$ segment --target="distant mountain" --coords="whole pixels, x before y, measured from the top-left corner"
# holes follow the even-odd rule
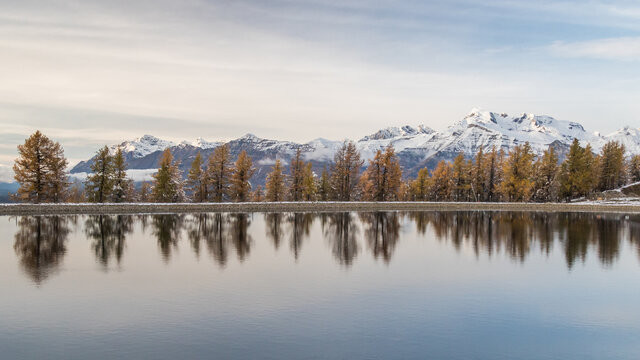
[[[607,141],[614,140],[624,143],[629,153],[640,153],[640,129],[626,127],[606,136],[587,132],[582,125],[576,122],[557,120],[551,117],[526,114],[515,116],[474,109],[466,116],[440,132],[425,126],[413,126],[391,127],[382,129],[357,141],[356,146],[365,160],[371,159],[379,149],[383,149],[390,144],[394,146],[407,176],[414,176],[421,167],[433,168],[441,160],[451,160],[461,152],[470,157],[481,148],[488,150],[494,147],[508,151],[517,145],[529,142],[536,153],[541,153],[551,145],[564,155],[575,137],[583,144],[590,143],[597,152]],[[251,134],[228,142],[233,159],[244,149],[251,156],[257,169],[253,182],[261,185],[276,159],[281,159],[286,165],[297,149],[302,149],[305,159],[313,163],[314,171],[319,174],[324,166],[329,166],[335,152],[344,142],[319,138],[303,144],[286,141],[263,139]],[[112,150],[120,146],[130,169],[152,169],[157,167],[162,151],[166,148],[170,148],[175,158],[180,161],[185,174],[197,153],[201,152],[207,158],[221,142],[207,142],[200,138],[192,142],[173,143],[150,135],[145,135],[139,138],[111,146]],[[78,163],[73,169],[72,173],[88,172],[92,159]]]
[[[19,187],[18,183],[14,182],[10,183],[6,183],[0,182],[0,203],[5,203],[10,202],[10,194],[17,192],[17,191]]]

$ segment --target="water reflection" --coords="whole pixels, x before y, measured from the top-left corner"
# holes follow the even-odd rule
[[[14,249],[20,261],[21,266],[28,276],[37,284],[41,284],[52,273],[56,271],[62,262],[66,251],[66,242],[70,230],[68,225],[72,218],[59,216],[22,216],[18,222],[17,231],[15,237]]]
[[[230,235],[229,237],[235,248],[239,260],[242,261],[248,257],[253,239],[249,233],[248,235],[248,228],[251,222],[249,215],[240,213],[238,214],[232,214],[230,222]]]
[[[282,213],[266,213],[264,217],[266,231],[266,235],[272,242],[276,250],[280,249],[279,248],[281,239],[283,235],[282,225],[283,215]]]
[[[328,240],[332,250],[333,255],[339,264],[348,266],[352,265],[354,259],[358,253],[359,249],[357,238],[359,234],[358,228],[351,213],[336,213],[334,214],[322,214],[322,220],[324,237]]]
[[[86,236],[93,240],[92,245],[96,258],[105,269],[107,268],[111,259],[115,258],[117,264],[120,264],[125,248],[126,236],[133,231],[133,217],[129,215],[92,215],[87,217],[84,227]]]
[[[365,225],[365,237],[373,255],[376,259],[381,257],[387,264],[391,259],[392,255],[399,238],[400,223],[399,214],[395,212],[388,213],[382,212],[377,212],[373,213],[359,213],[360,221]]]
[[[181,233],[182,228],[185,224],[184,219],[185,215],[179,214],[163,214],[159,215],[151,215],[151,224],[153,235],[157,238],[157,242],[163,258],[167,263],[170,260],[172,252],[177,249],[178,243]]]
[[[287,216],[287,222],[289,226],[290,242],[290,247],[294,257],[297,261],[301,251],[302,244],[305,238],[309,236],[312,223],[313,223],[314,215],[309,213],[294,213]]]
[[[613,214],[518,212],[388,212],[356,213],[315,213],[224,214],[220,213],[139,215],[92,215],[83,217],[78,223],[78,217],[58,216],[27,216],[16,218],[16,227],[14,248],[23,269],[38,285],[59,267],[66,252],[65,244],[72,227],[91,241],[91,248],[97,260],[106,270],[111,263],[120,264],[127,250],[127,237],[136,232],[150,230],[157,244],[161,258],[168,263],[184,239],[197,258],[207,253],[221,267],[225,267],[234,252],[240,262],[249,259],[255,236],[268,239],[277,252],[283,241],[288,242],[292,258],[297,261],[304,250],[304,246],[315,230],[324,239],[337,264],[350,267],[364,247],[373,258],[392,263],[395,250],[411,233],[423,241],[440,241],[459,251],[465,248],[472,249],[477,256],[506,256],[517,262],[523,262],[534,252],[547,256],[555,251],[563,253],[568,270],[586,260],[591,252],[605,268],[613,266],[619,257],[624,242],[628,241],[635,246],[640,258],[640,216]]]

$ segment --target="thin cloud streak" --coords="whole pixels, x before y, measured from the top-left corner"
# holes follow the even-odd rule
[[[625,37],[621,38],[613,38],[569,43],[561,42],[557,42],[551,45],[550,50],[559,56],[570,57],[583,57],[599,59],[616,60],[640,60],[640,37]]]
[[[149,133],[175,141],[203,136],[209,141],[239,137],[249,131],[263,137],[305,142],[319,136],[332,139],[357,138],[387,126],[421,123],[440,130],[476,106],[498,111],[546,113],[563,119],[580,121],[590,128],[608,132],[633,121],[640,108],[634,96],[640,85],[624,79],[640,77],[638,70],[589,62],[595,57],[608,61],[637,56],[634,49],[629,56],[614,43],[597,43],[598,39],[636,39],[633,2],[617,2],[461,0],[449,1],[246,1],[206,1],[202,0],[138,2],[122,1],[40,1],[0,2],[0,126],[0,142],[13,145],[38,128],[65,144],[67,153],[74,159],[84,159],[95,151],[97,143],[114,143]],[[0,162],[10,164],[16,152],[1,148]],[[607,46],[617,51],[619,56],[605,57]],[[612,120],[601,128],[602,117]]]

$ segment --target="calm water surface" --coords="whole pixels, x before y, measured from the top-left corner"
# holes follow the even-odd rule
[[[640,217],[612,214],[473,212],[391,212],[387,213],[357,213],[205,214],[183,215],[0,217],[0,359],[192,359],[374,358],[393,359],[640,359]]]

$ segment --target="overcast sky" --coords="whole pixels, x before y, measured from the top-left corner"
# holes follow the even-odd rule
[[[235,138],[249,132],[268,138],[307,141],[319,137],[334,139],[357,138],[389,125],[424,124],[441,130],[475,107],[514,114],[528,112],[581,122],[589,131],[611,132],[624,125],[638,126],[640,107],[640,5],[637,1],[576,1],[448,0],[439,1],[387,0],[212,0],[0,1],[0,165],[11,165],[16,155],[15,146],[37,129],[63,144],[72,162],[89,157],[100,145],[118,142],[148,133],[172,140],[192,139],[200,136],[208,140]]]

